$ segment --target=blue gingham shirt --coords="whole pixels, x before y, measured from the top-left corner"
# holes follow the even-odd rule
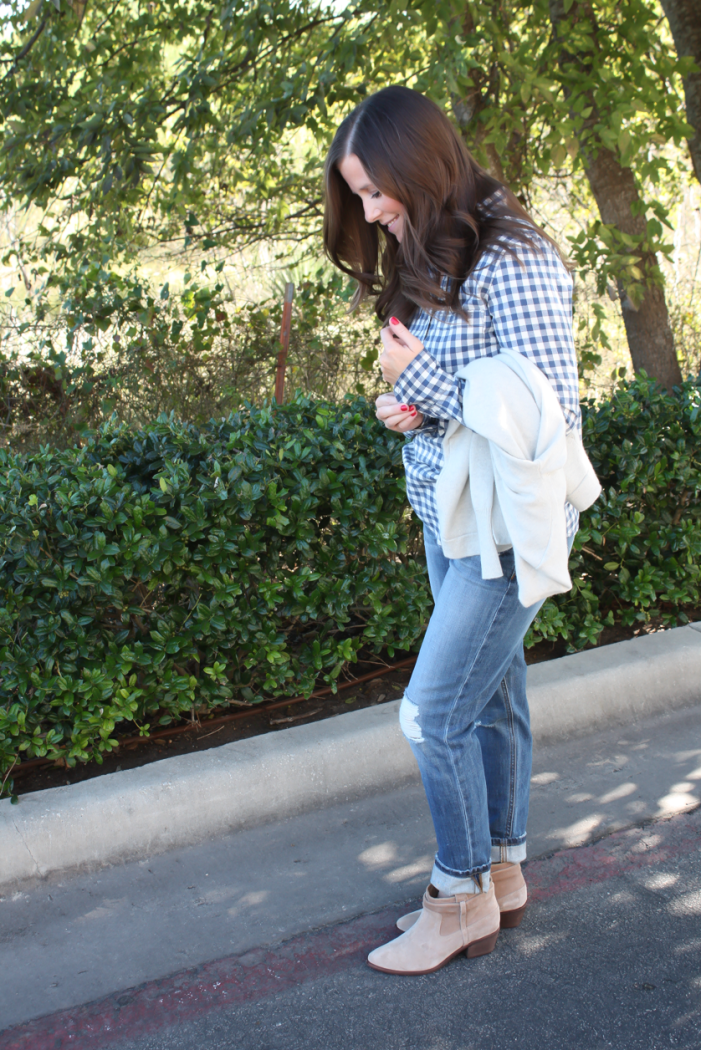
[[[413,404],[426,416],[421,427],[409,433],[403,452],[409,502],[418,516],[437,538],[440,534],[434,485],[443,465],[443,438],[450,418],[463,422],[463,381],[454,374],[475,358],[496,355],[505,349],[522,353],[540,368],[550,382],[562,406],[568,430],[574,428],[581,433],[578,372],[572,327],[572,280],[555,249],[539,237],[535,248],[512,239],[503,239],[486,251],[461,287],[460,298],[470,322],[449,311],[429,312],[420,308],[413,317],[409,330],[424,343],[424,348],[403,371],[393,389],[400,403]],[[573,505],[566,504],[567,533],[569,538],[577,531],[579,516]],[[504,247],[509,244],[516,257]]]

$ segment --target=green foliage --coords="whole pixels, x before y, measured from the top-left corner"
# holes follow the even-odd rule
[[[677,58],[656,0],[597,0],[591,3],[556,0],[537,0],[527,4],[482,2],[463,4],[447,0],[437,6],[438,30],[426,45],[428,57],[425,70],[418,71],[415,84],[453,112],[467,143],[483,164],[528,202],[533,184],[544,178],[568,179],[575,192],[587,194],[587,160],[604,148],[625,168],[630,168],[643,200],[673,169],[665,144],[681,145],[692,132],[684,117],[681,79],[690,69],[690,60]],[[663,228],[669,225],[667,211],[654,199],[644,206],[649,212],[645,237],[634,238],[595,220],[571,242],[572,256],[582,273],[594,271],[601,290],[619,278],[633,303],[641,302],[643,277],[661,280],[659,272],[643,275],[639,265],[641,252],[670,252]]]
[[[41,0],[24,12],[6,4],[0,36],[0,186],[8,219],[3,264],[18,269],[31,294],[12,322],[40,344],[59,291],[70,302],[80,301],[87,272],[106,270],[143,290],[136,312],[147,317],[152,309],[143,274],[156,264],[174,287],[170,266],[197,268],[203,257],[213,264],[261,243],[274,263],[318,256],[322,206],[321,163],[332,133],[344,115],[368,93],[396,81],[421,89],[445,108],[476,157],[528,203],[537,180],[565,180],[588,202],[587,159],[604,149],[631,174],[645,214],[644,234],[634,236],[602,221],[589,222],[570,245],[580,272],[594,272],[599,290],[618,282],[635,307],[662,272],[646,256],[667,251],[668,211],[655,198],[660,180],[675,183],[675,150],[691,132],[684,119],[682,81],[690,62],[676,57],[657,0],[532,1],[454,0],[347,0],[333,5],[321,0],[175,0],[171,3]],[[74,339],[72,354],[85,357],[85,371],[67,406],[63,366],[47,344],[27,366],[25,348],[9,359],[7,395],[17,405],[16,385],[26,375],[34,390],[22,412],[35,420],[46,410],[59,427],[73,413],[78,424],[93,425],[112,407],[144,421],[161,409],[199,420],[228,404],[211,389],[257,395],[240,384],[242,369],[218,356],[210,390],[189,345],[189,321],[181,338],[164,337],[165,313],[156,301],[157,354],[148,333],[109,348],[110,385],[91,339]],[[150,354],[154,377],[139,415],[134,392],[141,353]],[[595,366],[599,351],[593,346],[582,359],[583,370]],[[357,356],[372,365],[371,346]],[[102,316],[119,324],[117,311]],[[17,218],[26,203],[27,221]],[[223,330],[214,342],[227,343]]]
[[[601,304],[594,302],[591,307],[591,317],[586,313],[578,311],[577,324],[577,354],[580,379],[586,387],[591,385],[590,375],[602,361],[600,349],[611,349],[610,343],[604,327],[605,317],[605,310]]]
[[[642,374],[633,382],[621,384],[608,402],[584,404],[584,441],[604,491],[592,508],[583,515],[570,560],[573,591],[546,601],[529,634],[526,644],[563,637],[574,650],[595,644],[605,626],[645,624],[653,619],[667,626],[687,622],[686,610],[701,609],[701,387],[690,380],[670,395]]]
[[[214,282],[199,280],[187,273],[183,291],[173,294],[167,283],[158,291],[134,275],[124,276],[103,266],[86,262],[71,274],[53,275],[50,284],[62,307],[52,313],[45,310],[39,329],[13,315],[0,332],[0,402],[5,440],[15,447],[32,448],[45,441],[69,443],[87,428],[96,428],[114,413],[121,419],[140,426],[166,412],[198,425],[227,414],[248,399],[260,403],[271,395],[280,345],[281,303],[277,300],[236,305],[216,272]],[[366,316],[348,324],[346,301],[351,293],[340,274],[329,275],[322,269],[298,283],[287,369],[287,386],[338,400],[348,391],[371,393],[379,380],[366,371],[377,336],[377,322]]]
[[[250,1],[176,0],[167,4],[91,0],[79,25],[67,0],[58,0],[54,8],[45,2],[33,20],[5,12],[0,59],[10,66],[0,86],[3,155],[9,163],[0,165],[0,183],[14,200],[27,200],[46,211],[37,246],[39,256],[60,261],[68,255],[106,251],[112,258],[174,240],[178,247],[243,244],[281,234],[295,240],[320,216],[319,157],[315,141],[328,135],[334,107],[357,100],[364,72],[394,53],[393,62],[409,61],[406,50],[391,39],[389,5],[350,4],[339,7],[314,0],[278,0],[273,4]],[[27,50],[39,22],[42,29]]]
[[[0,452],[0,779],[11,792],[13,763],[34,756],[96,762],[116,745],[116,730],[140,732],[215,708],[310,692],[318,680],[334,685],[343,668],[365,654],[417,649],[431,606],[417,522],[406,506],[400,440],[378,424],[365,398],[348,398],[339,405],[300,396],[285,406],[245,407],[227,419],[198,428],[164,417],[140,431],[114,422],[87,436],[83,445],[60,451],[45,445],[35,457]],[[606,624],[685,623],[687,612],[701,608],[701,388],[691,382],[669,395],[644,376],[619,388],[609,402],[585,404],[584,439],[605,491],[582,519],[571,557],[572,592],[546,601],[525,643],[564,638],[573,650],[596,644]]]
[[[646,220],[646,235],[636,237],[597,220],[590,223],[587,231],[582,231],[570,240],[572,257],[581,272],[588,272],[594,275],[598,294],[602,296],[613,281],[620,280],[631,302],[637,309],[645,296],[645,283],[664,286],[664,279],[658,264],[642,270],[641,256],[649,253],[655,255],[662,254],[670,256],[672,244],[662,239],[664,234],[662,223],[656,218]]]
[[[689,71],[689,60],[675,57],[656,0],[597,0],[589,4],[565,3],[559,38],[552,33],[551,16],[558,3],[535,2],[358,0],[332,5],[314,0],[242,0],[222,4],[213,0],[176,0],[166,5],[92,0],[78,19],[68,0],[39,4],[29,21],[17,13],[4,14],[0,58],[10,67],[0,82],[0,184],[8,201],[29,201],[44,214],[34,238],[26,234],[8,255],[62,269],[82,255],[132,259],[148,248],[238,248],[267,238],[316,251],[321,209],[321,159],[338,120],[366,94],[392,82],[408,83],[427,93],[451,113],[480,160],[527,200],[533,181],[552,174],[584,180],[585,153],[605,147],[634,172],[639,184],[656,184],[671,165],[661,145],[682,143],[691,130],[685,121],[680,78]],[[631,284],[637,280],[606,230],[597,225],[586,232],[577,258]],[[646,240],[657,246],[665,216],[659,209]],[[562,64],[562,40],[566,41],[568,60]]]
[[[0,776],[21,756],[63,757],[72,766],[114,748],[116,725],[131,721],[140,732],[218,706],[310,692],[318,678],[333,686],[342,668],[365,652],[409,650],[419,639],[429,604],[422,563],[407,553],[417,547],[417,523],[407,513],[399,440],[379,424],[363,398],[333,405],[300,397],[288,405],[243,411],[200,429],[164,417],[138,433],[125,424],[108,425],[78,448],[57,451],[47,446],[32,458],[0,452]]]

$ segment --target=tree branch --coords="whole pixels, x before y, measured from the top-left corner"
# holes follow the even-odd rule
[[[33,35],[20,51],[16,57],[13,64],[2,79],[6,79],[14,74],[19,64],[29,53],[43,32],[48,22],[48,16],[45,16]]]

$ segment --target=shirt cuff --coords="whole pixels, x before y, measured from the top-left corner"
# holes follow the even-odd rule
[[[394,387],[395,395],[401,403],[413,404],[423,413],[441,416],[440,409],[442,402],[455,397],[455,379],[441,370],[432,356],[424,349],[409,363],[399,377]]]
[[[424,433],[428,431],[437,429],[440,425],[441,420],[439,418],[425,415],[424,418],[420,426],[413,431],[413,433]]]
[[[410,363],[409,363],[400,375],[394,386],[395,395],[401,403],[412,403],[414,398],[421,392],[421,378],[433,360],[424,348]]]

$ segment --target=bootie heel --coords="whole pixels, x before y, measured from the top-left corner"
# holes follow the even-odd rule
[[[518,927],[522,920],[526,910],[526,903],[522,907],[507,911],[501,912],[500,924],[502,929],[510,929]]]
[[[499,929],[492,934],[471,943],[468,947],[465,954],[467,958],[474,958],[489,954],[494,950],[498,937]]]

